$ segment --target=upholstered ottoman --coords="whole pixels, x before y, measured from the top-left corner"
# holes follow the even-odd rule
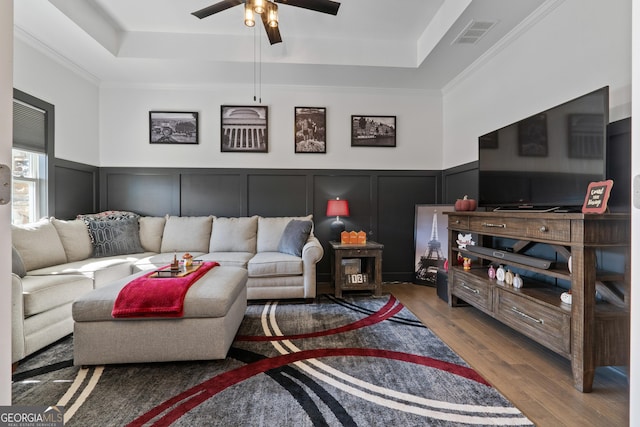
[[[74,326],[74,365],[88,365],[195,360],[224,359],[230,347],[245,313],[247,304],[247,271],[243,268],[218,266],[209,271],[190,287],[185,296],[183,318],[112,318],[112,310],[120,289],[136,277],[145,273],[133,275],[92,291],[73,302],[72,311]]]

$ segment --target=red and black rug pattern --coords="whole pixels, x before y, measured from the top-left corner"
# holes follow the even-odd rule
[[[66,360],[73,341],[64,340],[25,362],[14,376],[13,405],[65,405],[65,426],[144,426],[385,426],[533,425],[529,420],[392,296],[377,298],[356,295],[342,299],[322,295],[313,304],[268,303],[250,305],[226,360],[170,363],[119,365],[79,369]]]

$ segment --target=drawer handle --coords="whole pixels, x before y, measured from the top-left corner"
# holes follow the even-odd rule
[[[507,225],[503,223],[503,224],[484,223],[483,223],[482,224],[483,227],[494,228],[506,228],[507,226]]]
[[[545,232],[549,231],[548,227],[546,226],[541,226],[539,229],[540,232]]]
[[[456,224],[460,224],[460,220],[456,220],[455,223]]]
[[[472,292],[473,293],[478,294],[481,292],[477,289],[475,289],[468,286],[464,283],[461,283],[462,287]]]
[[[543,324],[544,323],[543,319],[537,319],[521,311],[517,308],[516,307],[512,307],[511,310],[515,313],[524,318],[535,322],[539,324]]]

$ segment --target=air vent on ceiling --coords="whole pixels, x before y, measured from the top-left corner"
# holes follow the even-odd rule
[[[490,21],[478,21],[472,20],[461,32],[454,40],[451,44],[463,44],[467,45],[476,43],[497,23]]]

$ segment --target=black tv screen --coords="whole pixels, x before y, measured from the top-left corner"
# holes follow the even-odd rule
[[[554,107],[479,137],[479,178],[478,205],[490,208],[549,209],[575,209],[582,206],[589,182],[605,180],[606,171],[606,135],[609,107],[609,90],[607,86]]]

